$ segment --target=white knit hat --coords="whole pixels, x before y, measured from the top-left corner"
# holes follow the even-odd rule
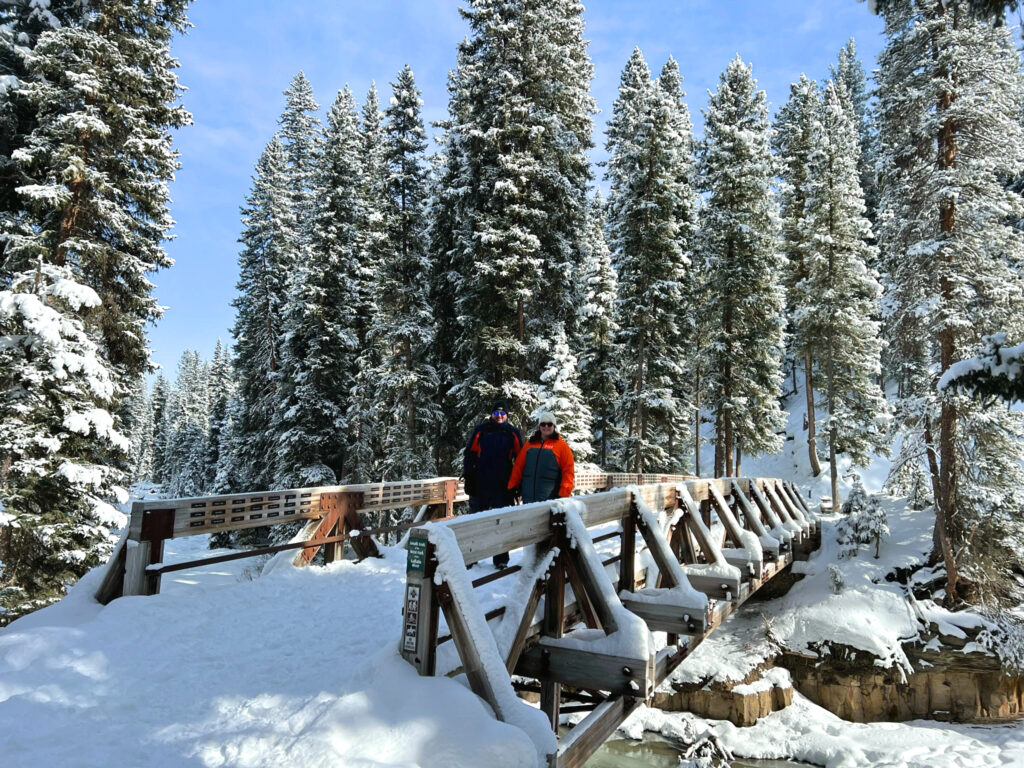
[[[550,423],[554,424],[557,430],[557,421],[553,413],[546,411],[539,413],[537,419],[538,425],[541,423]]]

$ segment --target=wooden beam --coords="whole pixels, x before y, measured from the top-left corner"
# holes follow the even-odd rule
[[[495,686],[501,682],[492,680],[486,669],[459,602],[452,596],[448,583],[443,583],[436,588],[438,602],[444,614],[453,641],[462,664],[462,668],[472,691],[489,704],[499,720],[506,721],[510,713],[503,711]]]
[[[644,620],[651,631],[662,631],[675,634],[698,635],[703,635],[707,629],[707,625],[705,612],[695,608],[687,609],[677,606],[638,600],[625,597],[622,602],[627,609]]]
[[[599,705],[564,737],[560,741],[558,749],[550,762],[551,768],[583,768],[586,762],[618,727],[623,722],[638,708],[643,700],[630,696],[614,696]]]
[[[542,638],[539,643],[527,649],[520,658],[514,674],[541,680],[542,686],[546,682],[555,682],[585,689],[602,690],[629,695],[643,695],[651,682],[647,677],[648,660],[624,657],[565,647],[549,643],[549,638]]]

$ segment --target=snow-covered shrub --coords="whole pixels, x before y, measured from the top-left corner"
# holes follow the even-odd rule
[[[854,473],[853,477],[851,490],[846,500],[841,507],[841,513],[844,515],[856,514],[862,512],[866,507],[868,503],[868,496],[859,474]]]
[[[887,515],[877,494],[868,497],[865,506],[858,511],[851,512],[849,516],[841,520],[837,528],[837,542],[839,546],[840,557],[854,557],[862,546],[875,544],[875,558],[879,558],[881,539],[889,534]]]
[[[995,654],[999,659],[1002,667],[1008,674],[1019,675],[1024,674],[1024,618],[1008,613],[1002,613],[990,618],[990,623],[977,635],[976,642],[987,650]]]
[[[830,580],[830,584],[833,594],[840,594],[843,590],[845,583],[841,569],[833,563],[828,565],[828,571]]]

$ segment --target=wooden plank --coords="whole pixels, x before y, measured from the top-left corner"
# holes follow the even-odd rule
[[[668,633],[694,635],[703,634],[707,629],[705,611],[698,608],[687,609],[674,605],[669,605],[638,600],[626,597],[622,600],[624,607],[644,620],[651,631],[663,631]]]
[[[129,539],[126,541],[124,578],[122,590],[122,596],[147,595],[147,575],[146,570],[150,562],[152,546],[150,542],[143,542]]]
[[[515,671],[516,675],[592,690],[602,690],[629,695],[643,694],[651,681],[647,679],[648,660],[617,656],[572,648],[568,648],[549,643],[549,638],[542,637],[539,643],[527,649],[522,655]]]
[[[600,704],[565,736],[559,742],[558,750],[550,762],[551,768],[582,768],[588,760],[604,742],[642,703],[642,699],[630,696],[614,696]]]

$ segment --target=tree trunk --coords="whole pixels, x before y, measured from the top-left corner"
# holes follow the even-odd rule
[[[722,477],[724,465],[723,452],[723,446],[724,442],[723,435],[723,421],[720,407],[716,408],[715,421],[715,441],[714,464],[714,477]]]
[[[807,413],[808,445],[808,454],[811,471],[814,477],[820,476],[821,470],[816,448],[816,437],[815,412],[811,352],[807,349],[804,354],[805,386],[806,391]]]
[[[742,454],[740,442],[741,441],[737,440],[735,450],[735,457],[734,476],[738,477],[741,476],[741,464]]]
[[[956,407],[950,396],[946,393],[941,400],[939,447],[939,495],[936,499],[936,511],[938,540],[934,543],[942,554],[947,573],[946,602],[950,604],[957,602],[959,576],[951,540],[954,530],[953,522],[957,496],[958,469],[956,451],[956,438],[957,418]],[[938,133],[939,167],[943,170],[955,167],[957,158],[957,144],[953,117],[949,114],[954,100],[952,91],[946,90],[939,96],[938,113],[945,116]],[[947,322],[939,332],[940,365],[939,376],[947,371],[954,361],[956,346],[954,328]],[[947,243],[953,239],[956,227],[956,198],[950,195],[941,203],[939,213],[941,231]],[[940,279],[941,300],[947,309],[955,303],[954,288],[949,276],[952,267],[949,263],[951,249],[945,248],[941,259],[948,264]],[[946,14],[945,6],[938,4],[936,12],[940,15]]]
[[[695,426],[694,437],[695,445],[694,462],[695,476],[700,477],[700,459],[701,437],[700,431],[701,427],[700,376],[700,370],[698,366],[695,375],[695,388],[694,392],[695,414]]]

